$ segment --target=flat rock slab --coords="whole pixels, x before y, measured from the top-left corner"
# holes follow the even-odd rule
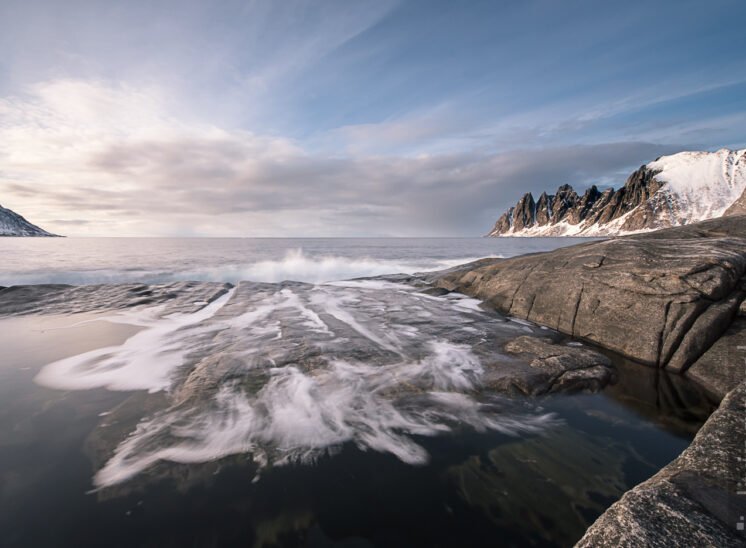
[[[743,459],[745,442],[744,419],[746,408],[746,382],[743,382],[727,396],[699,432],[690,446],[675,460],[650,479],[629,491],[593,524],[576,546],[581,548],[614,547],[629,547],[710,546],[715,547],[746,546],[746,533],[743,526],[746,513],[746,495],[739,495],[738,491],[746,491],[746,463]]]
[[[730,325],[746,295],[742,279],[746,273],[746,216],[735,216],[644,234],[585,243],[548,252],[501,260],[481,261],[442,275],[435,280],[439,287],[477,297],[502,312],[547,326],[579,338],[588,340],[645,364],[662,367],[675,372],[685,372],[713,344]]]

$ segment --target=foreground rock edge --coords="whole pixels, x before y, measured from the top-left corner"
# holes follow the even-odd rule
[[[484,260],[456,269],[435,280],[438,287],[475,296],[506,313],[553,327],[576,337],[585,338],[644,363],[687,375],[722,402],[698,433],[691,445],[680,456],[650,479],[632,489],[596,520],[576,546],[584,547],[649,546],[746,546],[743,517],[746,513],[746,495],[738,495],[746,476],[744,417],[746,409],[746,385],[743,362],[733,352],[746,340],[746,322],[744,318],[744,261],[746,257],[746,217],[740,216],[701,222],[684,227],[573,246],[552,252],[496,261]],[[596,315],[604,291],[617,300],[604,314]],[[556,302],[537,303],[546,287]],[[604,264],[615,266],[610,276],[599,275]],[[596,300],[583,299],[591,290]],[[621,341],[620,334],[629,339],[629,345]],[[655,320],[663,324],[655,331]],[[616,325],[608,320],[615,315]],[[622,261],[614,254],[621,251]]]
[[[676,459],[651,478],[626,493],[595,521],[575,547],[594,547],[645,546],[746,546],[746,541],[743,526],[746,509],[746,496],[738,494],[738,488],[743,489],[744,473],[744,413],[746,401],[746,380],[729,393],[698,433],[690,446]]]
[[[701,359],[732,325],[746,294],[746,215],[717,219],[652,233],[584,243],[548,252],[505,259],[483,260],[432,278],[438,287],[476,297],[501,312],[545,326],[600,346],[644,364],[664,368],[670,372],[684,373]],[[743,369],[732,360],[712,356],[694,368],[692,377],[719,400],[743,378]]]

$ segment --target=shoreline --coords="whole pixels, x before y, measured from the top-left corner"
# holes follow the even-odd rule
[[[743,522],[746,500],[737,490],[746,474],[743,413],[746,400],[743,361],[736,356],[736,350],[746,344],[746,215],[709,220],[686,226],[571,246],[550,252],[499,260],[481,260],[434,278],[437,286],[476,297],[500,312],[548,326],[641,363],[678,374],[695,382],[720,403],[685,451],[652,478],[631,489],[596,520],[576,546],[603,546],[730,545],[744,542]]]
[[[543,339],[506,344],[506,351],[522,356],[533,356],[552,375],[518,380],[510,378],[495,390],[533,396],[561,391],[598,390],[608,381],[597,354],[631,360],[642,367],[657,367],[662,374],[678,376],[703,389],[716,402],[722,400],[683,453],[648,480],[630,489],[592,524],[577,546],[613,546],[638,543],[661,544],[674,533],[687,541],[720,545],[744,540],[736,528],[738,518],[746,513],[742,500],[735,495],[737,482],[745,476],[737,452],[743,450],[743,423],[733,419],[742,410],[746,389],[740,360],[734,359],[733,349],[746,339],[746,311],[744,307],[746,268],[746,216],[709,221],[653,233],[586,242],[567,247],[504,259],[484,259],[419,278],[401,275],[401,281],[426,281],[434,291],[457,292],[481,299],[487,306],[588,343],[585,354],[564,348],[560,359],[574,364],[552,372],[559,341],[537,343]],[[228,291],[231,284],[184,282],[155,287],[142,284],[117,284],[121,290],[126,286],[131,303],[124,301],[113,285],[79,286],[50,285],[0,288],[0,314],[34,314],[49,306],[66,306],[72,300],[85,305],[72,311],[83,312],[92,303],[115,308],[168,302],[177,309],[191,311],[198,302],[210,303]],[[609,292],[605,303],[599,291]]]

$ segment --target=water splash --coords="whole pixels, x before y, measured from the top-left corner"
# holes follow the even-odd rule
[[[109,486],[132,478],[161,460],[193,464],[246,452],[262,466],[311,461],[349,442],[363,450],[389,452],[408,464],[425,463],[429,457],[413,436],[432,436],[463,426],[512,434],[539,431],[553,423],[552,417],[539,413],[516,412],[502,400],[480,396],[486,369],[481,359],[496,337],[514,337],[517,325],[480,308],[470,299],[452,296],[435,297],[417,292],[409,285],[372,280],[317,285],[243,283],[210,304],[192,313],[169,313],[168,307],[141,308],[108,317],[108,321],[137,325],[144,328],[120,346],[91,351],[46,365],[35,380],[53,388],[167,391],[169,406],[141,420],[132,433],[111,450],[113,455],[93,479],[98,488]]]

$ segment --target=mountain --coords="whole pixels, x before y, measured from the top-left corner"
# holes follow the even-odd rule
[[[594,184],[580,197],[570,185],[561,185],[555,194],[549,195],[544,192],[536,201],[531,193],[527,193],[501,216],[488,236],[600,236],[626,234],[684,225],[689,223],[727,215],[746,213],[746,149],[738,151],[722,149],[716,152],[684,152],[660,158],[637,169],[617,191],[612,188],[600,191]]]
[[[52,237],[56,236],[27,221],[25,218],[11,210],[0,206],[0,236],[35,236]]]

